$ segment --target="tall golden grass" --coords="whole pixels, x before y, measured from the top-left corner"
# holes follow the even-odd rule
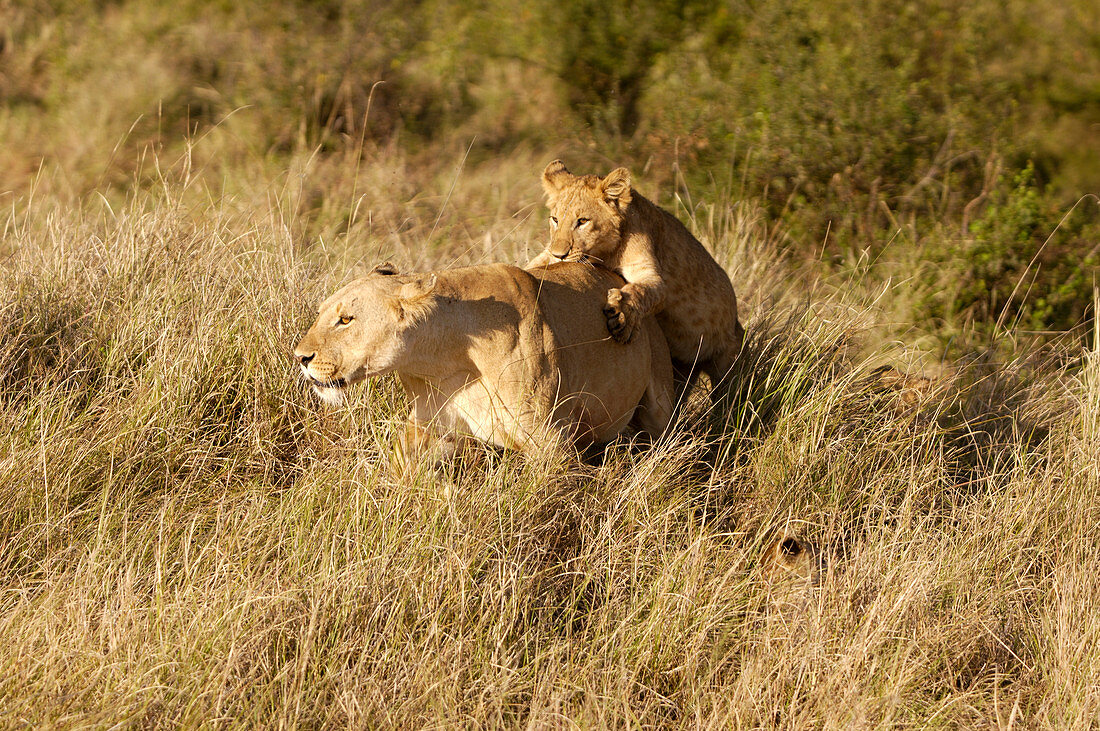
[[[543,236],[534,153],[463,166],[463,151],[415,166],[397,144],[353,162],[305,158],[286,175],[243,174],[231,195],[194,173],[195,156],[144,162],[156,181],[122,199],[15,194],[0,221],[0,536],[0,725],[7,727],[583,727],[644,726],[829,728],[914,726],[1092,728],[1100,716],[1100,527],[1100,355],[1065,342],[1036,353],[935,363],[913,334],[913,282],[879,277],[864,259],[829,277],[787,255],[751,205],[684,202],[681,212],[729,270],[744,302],[748,338],[728,412],[690,416],[670,438],[648,452],[613,445],[601,464],[580,466],[503,454],[447,483],[429,471],[403,476],[387,467],[405,398],[388,378],[357,388],[345,409],[326,412],[299,382],[289,356],[320,298],[358,267],[386,257],[417,269],[488,260],[521,261]],[[765,576],[764,547],[779,535],[795,535],[822,547],[821,580],[780,587]],[[931,380],[906,380],[884,364]]]

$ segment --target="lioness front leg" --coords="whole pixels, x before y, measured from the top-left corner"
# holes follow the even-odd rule
[[[431,469],[437,472],[447,472],[457,466],[464,467],[472,467],[480,463],[484,455],[473,439],[466,435],[454,432],[436,433],[429,425],[414,418],[409,418],[398,446],[398,467],[400,472],[408,473],[414,470],[416,465],[426,460]]]
[[[405,427],[395,445],[393,466],[398,473],[406,474],[412,471],[429,448],[434,438],[428,425],[411,417],[406,422]]]

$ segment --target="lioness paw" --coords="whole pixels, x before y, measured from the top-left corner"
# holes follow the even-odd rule
[[[607,326],[610,333],[615,340],[624,344],[628,343],[632,340],[637,329],[637,316],[620,289],[615,288],[608,291],[607,301],[603,311],[607,321]]]

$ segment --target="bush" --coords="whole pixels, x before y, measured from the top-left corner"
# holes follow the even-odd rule
[[[959,251],[951,253],[944,265],[959,274],[955,306],[975,319],[990,324],[998,322],[1030,331],[1067,330],[1084,324],[1091,308],[1100,260],[1100,213],[1094,199],[1086,199],[1068,212],[1056,205],[1051,196],[1044,194],[1037,183],[1034,166],[1029,164],[1013,176],[1001,176],[983,213],[970,228],[971,239],[964,240]]]

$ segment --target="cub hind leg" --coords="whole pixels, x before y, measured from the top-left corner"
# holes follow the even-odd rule
[[[736,348],[730,348],[713,353],[709,359],[692,362],[673,361],[675,376],[675,415],[677,416],[690,399],[692,390],[701,373],[705,373],[710,381],[709,399],[712,407],[711,412],[722,411],[729,407],[731,399],[735,365],[740,354],[741,338],[736,339]]]
[[[701,364],[701,368],[708,376],[712,384],[710,396],[712,404],[728,406],[731,393],[734,367],[743,349],[744,331],[739,321],[734,318],[734,328],[727,340],[714,350],[706,363]]]

